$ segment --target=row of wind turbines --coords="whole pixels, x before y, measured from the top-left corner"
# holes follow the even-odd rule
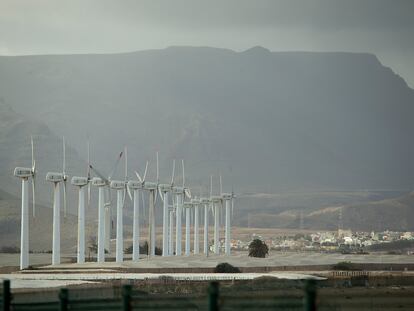
[[[73,176],[70,183],[78,189],[78,224],[77,263],[85,263],[85,190],[87,189],[87,205],[91,204],[91,186],[98,188],[98,204],[97,263],[105,263],[105,250],[109,250],[111,223],[111,188],[117,192],[116,217],[116,262],[121,263],[124,259],[124,241],[123,214],[127,195],[133,203],[133,227],[132,260],[138,262],[140,257],[139,241],[140,237],[140,200],[142,204],[141,209],[145,212],[144,192],[148,193],[148,237],[149,243],[148,256],[155,256],[156,240],[156,223],[155,218],[157,197],[162,199],[162,256],[182,256],[182,218],[185,210],[185,255],[189,256],[191,252],[190,230],[192,219],[194,232],[193,254],[200,254],[200,216],[204,211],[204,227],[203,252],[207,257],[209,253],[209,238],[208,234],[210,211],[214,217],[214,227],[213,252],[218,255],[220,251],[219,238],[221,209],[225,207],[225,254],[230,256],[231,222],[231,216],[234,205],[234,193],[222,193],[222,183],[220,175],[220,195],[212,195],[212,175],[210,179],[210,197],[192,197],[190,188],[185,185],[185,179],[184,160],[181,161],[182,169],[182,184],[178,186],[175,180],[175,159],[172,164],[172,174],[170,182],[161,183],[159,179],[159,170],[158,151],[156,155],[156,182],[151,182],[146,180],[149,162],[147,161],[142,176],[135,170],[136,180],[130,179],[128,175],[128,168],[127,147],[119,154],[116,162],[110,174],[106,177],[95,168],[90,162],[89,142],[88,145],[88,163],[86,176]],[[31,179],[32,193],[33,217],[35,217],[36,165],[34,157],[34,143],[31,137],[32,168],[16,167],[13,174],[20,178],[22,183],[20,269],[25,269],[29,267],[29,179]],[[62,172],[48,172],[45,179],[53,184],[53,220],[52,265],[60,264],[61,255],[60,246],[61,236],[60,232],[61,208],[61,187],[63,191],[63,209],[65,216],[67,212],[67,182],[69,178],[66,171],[66,145],[63,137],[63,161]],[[124,180],[113,180],[112,177],[123,156],[125,164]],[[175,248],[174,245],[174,225],[175,227]]]

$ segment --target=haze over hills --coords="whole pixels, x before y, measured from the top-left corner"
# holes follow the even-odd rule
[[[411,190],[414,184],[414,145],[412,139],[414,132],[414,91],[408,87],[404,80],[370,54],[342,53],[272,52],[258,46],[243,52],[203,47],[173,47],[165,49],[119,54],[0,57],[0,142],[0,189],[17,194],[19,182],[11,176],[13,167],[30,165],[30,135],[34,134],[37,144],[39,179],[43,179],[47,171],[61,169],[60,136],[65,135],[68,145],[68,174],[85,175],[86,143],[87,136],[92,142],[92,162],[105,173],[109,172],[119,151],[127,144],[129,148],[130,177],[134,170],[142,170],[147,159],[152,159],[149,179],[154,179],[155,150],[160,150],[161,180],[170,180],[172,158],[185,158],[188,181],[196,195],[206,193],[210,174],[223,173],[225,191],[231,191],[232,184],[237,193],[300,191],[378,189]],[[40,185],[40,201],[50,202],[51,192],[47,185]],[[265,206],[259,203],[253,207],[258,211]],[[122,177],[120,169],[115,178]]]

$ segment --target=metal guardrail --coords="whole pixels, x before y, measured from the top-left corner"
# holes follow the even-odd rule
[[[134,293],[131,285],[124,285],[122,288],[121,297],[108,299],[99,298],[83,299],[70,299],[69,290],[65,288],[60,289],[57,301],[42,302],[14,303],[12,299],[9,280],[5,280],[3,283],[2,295],[0,301],[2,307],[2,311],[31,311],[44,310],[63,311],[82,310],[86,311],[117,310],[121,311],[144,310],[204,310],[213,311],[236,310],[295,310],[316,311],[316,288],[314,280],[308,280],[304,289],[304,300],[300,297],[284,297],[282,298],[269,295],[254,298],[245,296],[241,292],[239,296],[232,295],[220,295],[219,282],[211,282],[209,286],[207,296],[203,296],[187,295],[183,296],[175,295],[150,295],[139,293]]]

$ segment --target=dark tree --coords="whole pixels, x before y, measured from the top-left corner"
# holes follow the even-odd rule
[[[269,251],[268,247],[264,242],[259,239],[255,239],[250,243],[249,248],[249,255],[250,257],[265,258],[267,254],[268,256]]]

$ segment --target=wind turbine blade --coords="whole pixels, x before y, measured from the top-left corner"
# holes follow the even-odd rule
[[[175,158],[173,161],[172,177],[171,181],[171,185],[175,184],[174,183],[175,168]]]
[[[220,174],[219,178],[220,188],[220,197],[222,194],[222,177]]]
[[[159,182],[159,154],[157,150],[156,155],[156,180],[158,184]]]
[[[32,207],[33,217],[34,219],[36,215],[35,210],[35,179],[33,175],[32,180]]]
[[[66,151],[65,142],[65,138],[63,135],[63,175],[65,175],[66,169]]]
[[[90,207],[91,195],[91,184],[92,183],[88,182],[88,193],[87,204],[88,208]]]
[[[213,188],[212,190],[213,186],[213,177],[211,174],[210,179],[210,197],[212,196]]]
[[[158,193],[162,201],[163,203],[164,201],[164,197],[162,192],[159,186],[158,189]]]
[[[31,152],[32,166],[32,170],[34,170],[35,163],[34,160],[34,149],[33,136],[31,136]]]
[[[183,188],[185,185],[185,172],[184,163],[184,159],[182,159],[182,176]]]
[[[185,194],[187,197],[187,198],[191,199],[192,195],[191,197],[191,192],[189,188],[185,188],[184,190]]]
[[[126,145],[124,150],[125,154],[125,175],[124,173],[125,177],[125,181],[127,181],[128,163],[127,152],[127,148]]]
[[[149,162],[147,160],[146,163],[144,174],[143,177],[142,182],[145,182],[146,177],[147,173],[148,166]]]
[[[87,144],[87,164],[88,162],[87,171],[87,176],[89,182],[90,179],[90,143],[88,139]]]
[[[151,192],[153,193],[152,194],[154,198],[153,203],[154,201],[154,208],[155,208],[158,196],[158,192],[155,190]]]
[[[115,172],[120,161],[123,155],[123,151],[121,152],[120,153],[117,159],[115,164],[108,177],[108,180],[111,180],[112,177]]]
[[[137,171],[135,171],[135,173],[140,183],[143,183],[143,180]]]
[[[131,201],[133,201],[133,197],[130,189],[128,185],[129,184],[126,184],[126,188],[128,193],[128,195]]]
[[[234,199],[232,196],[231,201],[231,215],[233,218],[234,208]]]
[[[63,197],[64,203],[63,201],[64,207],[64,216],[66,219],[67,213],[67,198],[66,187],[67,183],[66,185],[66,180],[64,180],[63,183]]]

